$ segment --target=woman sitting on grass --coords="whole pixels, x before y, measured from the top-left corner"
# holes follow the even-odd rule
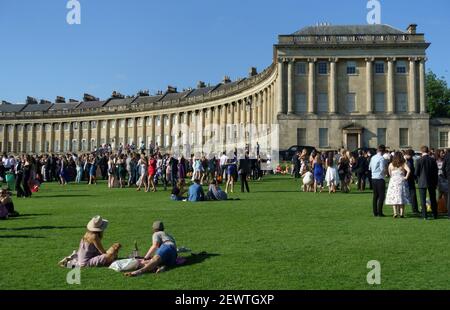
[[[11,196],[12,198],[12,193],[5,189],[1,189],[0,194],[0,208],[1,206],[4,207],[6,209],[8,217],[18,217],[19,215],[20,214],[16,211],[15,211],[13,202]]]
[[[80,267],[106,267],[108,266],[117,259],[118,252],[121,246],[119,243],[113,244],[106,252],[101,241],[104,231],[108,225],[108,221],[103,219],[99,216],[95,216],[87,225],[87,231],[82,239],[81,239],[79,248],[77,254],[77,265]],[[64,268],[71,257],[67,257],[58,264]]]
[[[207,195],[208,200],[218,201],[227,200],[228,198],[227,193],[221,190],[216,180],[212,180],[210,183]]]
[[[176,201],[181,201],[188,198],[182,196],[186,193],[185,184],[185,180],[183,179],[179,179],[177,182],[177,184],[173,186],[173,187],[171,195],[171,200]]]
[[[133,272],[125,273],[125,276],[135,277],[144,274],[144,273],[156,271],[156,273],[165,271],[165,266],[170,267],[174,266],[176,264],[177,254],[177,249],[175,239],[164,231],[164,225],[161,221],[157,221],[152,224],[153,232],[152,241],[152,245],[142,261],[139,269]]]

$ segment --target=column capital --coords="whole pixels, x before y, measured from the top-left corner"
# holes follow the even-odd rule
[[[317,62],[317,58],[309,58],[306,60],[310,63],[314,63]]]
[[[335,57],[331,57],[330,59],[329,57],[329,62],[332,63],[337,63],[339,60],[339,58]]]
[[[395,62],[397,60],[396,57],[387,57],[387,61],[390,62]]]
[[[408,61],[413,62],[415,62],[419,60],[421,58],[417,57],[410,57],[409,56]]]
[[[417,60],[420,62],[427,62],[428,60],[428,58],[426,57],[417,57]]]
[[[375,60],[375,58],[373,57],[369,57],[365,58],[365,61],[368,62],[374,62]]]

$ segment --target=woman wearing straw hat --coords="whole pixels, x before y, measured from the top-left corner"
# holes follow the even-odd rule
[[[156,270],[157,273],[165,270],[165,266],[170,267],[176,265],[177,255],[177,249],[175,239],[164,231],[164,225],[162,221],[157,221],[152,224],[153,231],[152,242],[152,246],[147,253],[144,258],[139,269],[133,272],[125,273],[125,276],[130,276],[132,277],[141,275],[147,272],[151,272]]]
[[[118,243],[113,244],[106,252],[101,241],[104,231],[108,225],[108,221],[97,215],[96,217],[92,218],[87,225],[87,231],[81,240],[78,252],[78,263],[80,267],[98,267],[109,266],[117,258],[119,249],[122,246]]]

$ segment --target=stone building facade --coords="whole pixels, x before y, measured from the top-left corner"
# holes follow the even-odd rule
[[[227,77],[219,84],[210,87],[199,81],[198,87],[179,92],[173,87],[154,95],[142,91],[129,98],[114,92],[110,99],[102,100],[86,94],[81,101],[58,98],[53,102],[28,98],[26,104],[10,104],[4,101],[0,106],[0,151],[13,153],[74,152],[89,151],[102,144],[108,143],[117,148],[121,144],[157,144],[163,149],[188,153],[208,149],[217,153],[226,148],[240,147],[262,141],[268,152],[296,145],[311,145],[323,150],[333,150],[344,147],[352,150],[361,147],[374,147],[381,143],[395,149],[410,147],[417,149],[421,145],[430,143],[430,118],[426,110],[425,77],[426,50],[429,45],[422,34],[416,33],[416,25],[410,25],[405,32],[386,25],[338,26],[323,25],[307,27],[291,35],[280,35],[278,42],[274,47],[274,57],[272,65],[259,74],[252,68],[247,78],[231,81]]]

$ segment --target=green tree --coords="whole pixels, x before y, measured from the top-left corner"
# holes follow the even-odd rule
[[[450,90],[447,83],[444,78],[438,78],[436,74],[431,71],[429,71],[426,76],[426,86],[425,84],[428,106],[428,110],[432,118],[433,117],[450,117]]]

